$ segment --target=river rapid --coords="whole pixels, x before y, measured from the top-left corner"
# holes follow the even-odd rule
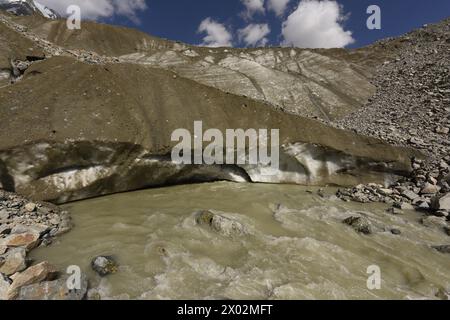
[[[179,186],[126,193],[72,203],[64,206],[71,212],[75,227],[49,247],[33,250],[32,257],[38,260],[46,260],[65,270],[68,266],[77,265],[88,275],[91,289],[89,296],[104,299],[436,299],[442,291],[450,288],[450,256],[438,252],[430,246],[444,244],[448,237],[440,230],[420,225],[421,214],[410,211],[396,216],[387,212],[387,205],[347,203],[334,197],[335,188],[325,189],[325,195],[318,195],[318,189],[291,185],[240,184],[225,182],[204,184]],[[196,213],[200,210],[211,210],[215,214],[234,220],[246,229],[239,235],[227,235],[207,226],[197,224]],[[98,255],[114,256],[120,265],[118,273],[102,278],[90,269],[91,260]],[[361,234],[341,221],[353,216],[364,216],[381,229],[370,236]],[[368,269],[375,267],[380,269],[381,289],[370,290]],[[394,236],[392,228],[402,232]]]

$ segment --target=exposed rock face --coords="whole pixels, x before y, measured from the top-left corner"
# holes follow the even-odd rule
[[[1,136],[6,138],[0,141],[0,182],[5,189],[22,193],[37,199],[51,200],[59,203],[117,192],[178,183],[223,180],[281,183],[353,185],[368,182],[386,184],[411,171],[410,158],[422,156],[413,150],[388,146],[377,140],[332,128],[318,122],[287,113],[282,110],[308,115],[311,101],[325,109],[325,100],[343,111],[359,106],[372,93],[357,71],[358,59],[366,53],[348,54],[344,51],[337,51],[245,50],[211,53],[206,48],[177,48],[181,45],[148,37],[147,44],[139,49],[143,54],[178,55],[187,61],[171,72],[161,59],[158,65],[135,59],[128,63],[91,53],[88,60],[76,49],[74,39],[55,38],[56,44],[40,37],[52,38],[48,30],[61,27],[59,22],[43,22],[35,17],[31,19],[6,17],[0,27],[8,30],[4,36],[7,43],[18,43],[17,48],[9,45],[0,49],[0,55],[19,54],[33,47],[44,52],[45,59],[33,62],[24,71],[21,81],[0,90],[0,118],[9,120],[0,129]],[[217,128],[223,132],[227,129],[280,129],[280,168],[268,176],[261,174],[267,169],[261,166],[205,166],[175,165],[168,156],[176,143],[170,140],[173,131],[182,127],[192,131],[193,122],[202,119],[204,129]],[[215,85],[196,78],[202,69],[191,69],[198,64],[190,59],[206,59],[205,54],[217,56],[217,62],[200,68],[211,70],[220,67],[235,75],[228,80],[239,84],[235,88],[246,88],[239,72],[244,71],[262,78],[255,87],[273,86],[271,80],[297,92],[290,104],[306,107],[301,110],[278,108],[275,99],[291,96],[290,92],[268,99],[272,103],[262,103],[249,87],[245,92],[246,97],[230,94],[232,87],[217,89]],[[144,35],[127,30],[90,24],[86,26],[106,35],[115,31],[120,38],[126,30],[132,38],[143,39]],[[109,52],[126,55],[107,41],[99,49],[102,55]],[[312,90],[322,97],[309,100]],[[329,109],[326,113],[331,117],[338,116]],[[95,46],[90,41],[82,41],[83,45]],[[69,48],[61,47],[58,43],[69,43]],[[28,23],[28,27],[21,27],[17,22]],[[294,73],[297,63],[304,66]],[[346,107],[341,103],[352,100]]]

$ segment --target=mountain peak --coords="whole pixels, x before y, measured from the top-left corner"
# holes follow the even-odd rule
[[[56,19],[60,17],[58,13],[34,0],[0,0],[0,10],[4,10],[13,14],[21,16],[27,15],[31,15],[35,13],[39,14],[49,19]]]

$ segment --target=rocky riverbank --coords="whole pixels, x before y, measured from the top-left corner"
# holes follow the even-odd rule
[[[353,189],[340,190],[338,196],[345,200],[354,200],[360,202],[384,202],[393,204],[392,213],[399,209],[413,209],[445,219],[450,213],[450,67],[450,19],[435,25],[426,25],[419,29],[398,39],[398,56],[392,61],[387,61],[377,69],[377,73],[372,82],[377,88],[377,92],[363,108],[336,123],[338,127],[348,129],[364,135],[378,138],[394,145],[412,147],[421,151],[427,156],[427,160],[413,159],[412,164],[413,171],[411,175],[393,184],[385,186],[373,185],[361,185]],[[379,45],[391,46],[390,41],[382,41]]]
[[[33,202],[18,195],[0,190],[0,300],[6,299],[10,300],[15,299],[27,300],[31,299],[58,298],[62,299],[75,298],[82,298],[81,289],[76,292],[69,292],[65,283],[66,279],[59,276],[58,270],[47,262],[37,262],[29,260],[28,253],[39,246],[49,246],[56,237],[69,231],[72,225],[69,213],[52,204],[41,202]]]

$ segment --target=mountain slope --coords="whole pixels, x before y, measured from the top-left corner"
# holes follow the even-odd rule
[[[102,55],[119,57],[122,61],[142,65],[148,65],[176,72],[179,75],[232,94],[247,96],[253,99],[270,103],[273,107],[295,114],[330,120],[340,118],[362,106],[376,90],[370,81],[374,68],[363,63],[372,59],[382,60],[385,55],[368,57],[372,52],[361,51],[356,52],[339,49],[327,50],[312,50],[288,48],[244,49],[222,48],[215,49],[198,47],[156,38],[132,29],[88,22],[84,22],[82,30],[68,30],[64,21],[52,21],[29,17],[13,17],[14,21],[26,26],[33,33],[46,40],[69,49],[81,49],[98,53]]]
[[[182,69],[137,62],[126,62],[124,58],[117,60],[74,48],[68,49],[36,36],[30,29],[46,31],[49,37],[59,22],[48,23],[42,19],[7,16],[0,20],[0,27],[8,31],[1,34],[6,44],[1,46],[0,53],[4,59],[11,57],[13,69],[21,69],[21,74],[14,83],[0,89],[0,136],[0,183],[5,188],[40,199],[51,200],[59,203],[111,193],[147,187],[189,182],[222,180],[321,185],[327,184],[352,185],[362,182],[387,183],[411,171],[410,158],[422,156],[414,150],[389,146],[381,141],[330,127],[319,122],[285,112],[269,103],[220,90],[190,77],[180,76]],[[180,128],[192,129],[195,120],[203,120],[204,131],[213,127],[224,131],[231,128],[280,129],[280,167],[269,176],[262,174],[268,170],[265,166],[232,165],[194,166],[173,164],[170,160],[170,152],[175,144],[170,138],[173,131]],[[155,39],[139,50],[149,53],[167,52],[167,47],[177,55],[191,58],[192,52],[209,52],[207,48],[195,48],[162,40]],[[99,45],[104,50],[115,50],[111,40],[129,34],[126,29],[93,25],[87,30],[101,30],[106,34],[105,41]],[[327,73],[328,64],[322,64],[324,77],[339,77],[341,73],[334,69]],[[31,22],[27,29],[13,23],[9,19]],[[267,69],[280,76],[290,74],[275,67]],[[30,49],[43,51],[42,56],[29,56]],[[73,33],[67,42],[75,45],[78,34]],[[253,50],[243,51],[232,50],[233,58],[240,52],[252,55]],[[343,59],[332,56],[346,53],[331,51],[328,59]],[[80,33],[89,39],[96,39],[95,34]],[[150,40],[139,33],[132,33],[138,39]],[[221,52],[223,59],[228,59],[229,52]],[[95,42],[80,41],[80,44],[95,45]],[[295,77],[308,82],[305,75]],[[52,35],[62,44],[61,36]],[[318,72],[311,72],[311,77],[318,76]],[[267,49],[270,56],[275,51]],[[315,68],[312,62],[308,70]]]

